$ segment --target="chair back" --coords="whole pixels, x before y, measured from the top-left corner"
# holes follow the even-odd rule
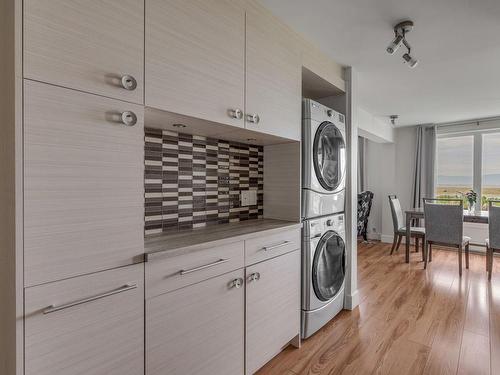
[[[489,226],[489,237],[490,247],[496,250],[500,250],[500,207],[493,204],[500,204],[500,201],[496,200],[489,200],[489,216],[488,220]]]
[[[426,240],[433,242],[458,246],[462,244],[463,238],[463,201],[460,199],[435,199],[423,198]]]
[[[405,226],[405,220],[404,222],[403,212],[401,207],[400,202],[396,195],[389,195],[389,201],[392,215],[394,230],[395,234],[397,232]]]
[[[359,192],[358,197],[357,222],[358,236],[366,236],[367,226],[372,204],[374,193],[370,191],[364,191],[360,193]]]

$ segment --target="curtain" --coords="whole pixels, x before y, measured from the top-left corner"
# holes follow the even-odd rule
[[[412,201],[413,207],[420,207],[422,204],[422,198],[433,198],[435,191],[435,169],[436,147],[436,125],[430,125],[426,126],[417,126],[414,176],[412,196]]]
[[[365,162],[366,142],[366,138],[360,136],[358,139],[358,155],[357,168],[358,174],[357,178],[358,184],[357,189],[358,193],[364,191],[366,187],[366,177]]]

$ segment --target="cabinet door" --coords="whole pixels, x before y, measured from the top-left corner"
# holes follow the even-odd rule
[[[134,263],[142,260],[144,249],[143,225],[144,205],[144,149],[143,110],[141,106],[40,83],[26,80],[24,106],[24,258],[26,286],[30,286]],[[122,113],[128,111],[135,113],[137,120],[135,126],[128,126],[120,122]]]
[[[239,0],[146,0],[146,105],[152,107],[225,124],[244,127],[243,112],[237,114],[231,111],[237,109],[244,111],[244,23],[244,8]]]
[[[243,269],[220,276],[150,299],[146,301],[146,375],[180,374],[185,375],[234,375],[243,374],[244,362],[244,290]],[[241,284],[235,285],[236,280]]]
[[[250,5],[247,13],[246,26],[246,128],[252,130],[300,141],[301,135],[301,68],[300,53],[289,30],[270,14]]]
[[[129,266],[25,289],[25,375],[139,375],[144,373],[144,264]]]
[[[28,78],[137,103],[143,103],[144,20],[144,0],[24,0],[24,75]],[[127,75],[135,79],[137,87],[134,88],[133,80],[121,79]]]
[[[246,268],[246,374],[252,374],[260,368],[278,353],[292,339],[300,333],[300,251],[296,251],[280,256]]]

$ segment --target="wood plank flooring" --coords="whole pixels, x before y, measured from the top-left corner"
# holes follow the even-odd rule
[[[424,271],[420,253],[411,253],[411,264],[404,263],[404,250],[390,256],[390,245],[375,242],[367,245],[360,244],[358,248],[358,284],[360,296],[360,306],[352,311],[344,311],[312,337],[304,341],[300,349],[288,347],[257,373],[261,375],[374,374],[441,374],[500,375],[500,258],[495,257],[492,281],[488,283],[485,268],[485,256],[471,254],[470,270],[465,270],[461,279],[458,274],[458,256],[456,252],[433,249],[433,261]]]

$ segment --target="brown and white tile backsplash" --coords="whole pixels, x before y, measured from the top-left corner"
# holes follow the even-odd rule
[[[198,136],[146,128],[145,133],[145,235],[181,229],[187,229],[260,218],[263,216],[263,147],[215,139]],[[256,206],[240,207],[240,190],[258,190]]]

